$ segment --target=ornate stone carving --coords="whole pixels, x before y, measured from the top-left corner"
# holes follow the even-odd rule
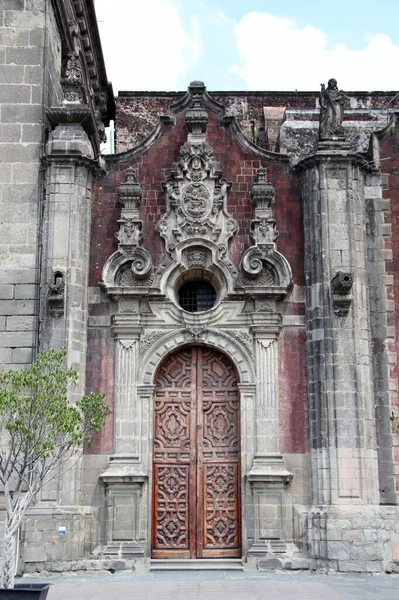
[[[227,193],[231,184],[221,177],[220,166],[214,158],[212,149],[205,138],[207,114],[202,105],[201,96],[197,94],[194,98],[194,106],[186,114],[187,127],[189,131],[188,141],[181,148],[179,161],[174,167],[170,177],[163,186],[167,196],[167,211],[157,223],[156,228],[165,241],[166,247],[166,252],[173,256],[177,245],[188,240],[200,239],[210,241],[216,244],[219,250],[219,258],[223,257],[227,251],[229,239],[234,235],[238,228],[237,223],[227,211]]]
[[[258,277],[248,277],[242,276],[241,281],[242,285],[247,286],[254,286],[258,287],[261,286],[265,287],[269,286],[273,286],[275,282],[275,278],[273,274],[269,269],[264,267],[262,262],[259,258],[254,251],[254,255],[248,254],[245,256],[245,260],[247,260],[249,264],[246,268],[249,269],[251,268],[255,270],[260,267],[261,271]]]
[[[202,96],[199,94],[193,94],[193,103],[191,108],[187,111],[185,121],[186,119],[186,123],[187,129],[191,134],[205,134],[207,126],[208,120],[208,114],[204,109],[202,105]]]
[[[120,272],[117,283],[123,287],[147,287],[151,286],[154,280],[154,273],[152,272],[144,278],[139,278],[134,275],[131,268],[130,263]]]
[[[257,169],[257,176],[251,190],[251,199],[256,209],[260,210],[270,208],[272,204],[274,204],[275,191],[273,186],[267,181],[266,174],[266,170],[263,166]]]
[[[248,350],[252,353],[253,349],[253,340],[251,336],[247,333],[243,331],[239,330],[230,330],[229,333],[231,335],[244,344]]]
[[[61,84],[64,96],[64,102],[69,102],[79,104],[86,104],[86,97],[82,74],[82,69],[79,56],[77,52],[73,52],[69,54],[65,71],[65,76],[61,80]]]
[[[114,298],[119,302],[119,312],[122,313],[127,313],[138,314],[139,312],[139,304],[138,300],[134,300],[127,298],[123,298],[118,297]]]
[[[331,281],[331,289],[333,293],[332,297],[334,313],[339,317],[343,317],[347,316],[353,299],[351,292],[353,284],[353,276],[348,272],[338,271]]]
[[[330,79],[326,89],[325,84],[321,84],[320,101],[320,129],[319,131],[320,139],[344,135],[344,130],[342,126],[344,107],[344,103],[350,100],[348,96],[343,92],[338,90],[337,81],[334,79]]]
[[[188,264],[189,268],[197,268],[199,267],[204,268],[206,265],[206,253],[200,250],[194,250],[188,253]]]
[[[138,213],[141,202],[142,196],[142,190],[140,184],[136,180],[136,172],[134,168],[128,168],[126,172],[126,181],[119,186],[119,200],[126,210],[131,210],[135,217],[139,218],[139,213]]]
[[[272,215],[271,206],[274,202],[274,187],[267,181],[265,168],[257,168],[256,177],[251,192],[251,198],[255,208],[255,217],[251,222],[250,236],[255,244],[243,252],[241,263],[241,283],[245,286],[269,288],[276,287],[285,288],[282,295],[286,294],[292,284],[290,268],[285,258],[276,251],[276,242],[278,235],[276,228],[276,221]]]
[[[129,262],[133,277],[132,286],[135,280],[144,280],[148,283],[149,277],[153,268],[153,262],[150,253],[144,248],[141,245],[143,241],[142,222],[140,218],[139,211],[142,195],[142,191],[140,186],[136,179],[136,173],[134,169],[128,168],[125,183],[121,184],[119,188],[119,200],[123,207],[121,213],[121,217],[118,221],[119,229],[115,236],[119,243],[118,248],[119,254],[125,255]],[[128,285],[128,278],[125,267],[120,278],[124,278],[124,285]]]
[[[144,354],[158,338],[165,334],[165,331],[155,330],[149,332],[144,336],[143,336],[140,342],[140,349],[142,354]]]
[[[202,336],[205,333],[206,329],[205,327],[197,325],[187,325],[186,327],[187,331],[191,334],[195,341],[198,341]]]
[[[278,237],[278,233],[276,229],[276,221],[271,218],[265,218],[260,219],[254,219],[251,224],[251,236],[257,246],[262,246],[275,243]]]

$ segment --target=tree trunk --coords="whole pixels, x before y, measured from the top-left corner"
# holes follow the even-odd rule
[[[2,566],[2,570],[1,577],[0,586],[6,588],[14,588],[16,557],[16,535],[10,533],[6,522],[5,526],[4,539],[4,562]]]

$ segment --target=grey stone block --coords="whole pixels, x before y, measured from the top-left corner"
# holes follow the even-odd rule
[[[0,303],[0,315],[30,315],[34,314],[34,302],[30,300],[2,300]]]
[[[4,143],[8,142],[13,143],[19,143],[21,140],[22,128],[20,124],[8,124],[0,123],[0,142]]]
[[[7,10],[19,10],[23,11],[25,6],[25,1],[23,0],[0,0],[0,9]]]
[[[37,46],[42,47],[44,42],[44,30],[45,29],[42,28],[38,29],[34,29],[29,32],[29,45],[32,46]]]
[[[6,105],[6,104],[2,106],[1,115],[1,121],[5,123],[35,123],[39,122],[42,115],[42,108],[40,104],[34,105]]]
[[[22,131],[22,136],[21,141],[24,143],[35,142],[39,142],[41,138],[41,128],[40,124],[23,124]],[[41,87],[38,90],[41,95]],[[24,180],[23,183],[27,183]],[[37,87],[39,86],[34,86]]]
[[[1,316],[0,319],[0,331],[4,331],[5,329],[6,322],[6,318],[5,316]]]
[[[22,284],[28,284],[35,283],[36,277],[35,278],[36,272],[34,269],[25,269],[2,269],[0,272],[0,277],[3,283]]]
[[[0,65],[0,81],[5,84],[20,83],[24,82],[25,70],[24,66],[8,65]],[[1,43],[1,36],[3,32],[9,30],[0,30],[0,45]]]
[[[34,316],[11,316],[6,318],[6,330],[11,332],[12,331],[17,331],[21,332],[25,331],[33,331],[34,327]]]
[[[35,104],[41,102],[43,93],[42,92],[42,87],[39,85],[34,85],[32,86],[31,87],[31,103]]]
[[[2,164],[2,166],[0,170],[0,184],[6,183],[6,184],[11,182],[11,165],[9,164]],[[0,199],[1,197],[1,189],[0,191]]]
[[[6,84],[0,84],[0,102],[4,103],[27,104],[31,101],[31,89],[29,85],[23,84],[18,85]]]
[[[14,295],[15,299],[35,299],[36,287],[37,286],[29,284],[31,285],[17,285],[15,286]]]
[[[4,23],[6,27],[26,28],[28,29],[35,28],[39,28],[44,25],[44,15],[36,10],[22,10],[24,11],[16,10],[6,10],[5,14]]]
[[[9,300],[13,298],[14,296],[14,286],[12,285],[4,285],[0,284],[0,299],[3,300]]]
[[[2,186],[2,198],[4,203],[12,203],[14,202],[19,205],[27,202],[31,202],[33,203],[37,202],[37,197],[38,191],[36,186],[32,183],[31,185],[26,184],[12,185],[6,185],[6,184]],[[33,162],[33,164],[37,164],[37,162]]]
[[[6,348],[7,347],[15,348],[18,347],[28,347],[32,346],[33,337],[33,333],[21,332],[3,332],[0,336],[0,347]]]
[[[351,561],[343,561],[339,560],[338,563],[338,571],[343,572],[364,572],[365,568],[364,569],[364,565]]]
[[[28,65],[20,68],[24,68],[24,82],[28,84],[40,85],[42,82],[42,69],[41,65],[35,66]],[[18,68],[17,66],[12,68]]]
[[[259,569],[264,570],[270,570],[281,569],[283,565],[282,566],[282,562],[279,559],[275,558],[270,558],[268,559],[263,559],[258,561],[258,565]]]
[[[12,143],[5,145],[7,147],[0,147],[0,162],[28,162],[37,161],[39,157],[39,144],[35,144],[31,143],[23,146],[18,143]]]
[[[12,349],[10,348],[0,348],[0,362],[3,366],[6,363],[11,363],[12,359]]]
[[[28,46],[26,47],[20,46],[16,47],[10,46],[6,46],[6,64],[27,65],[37,65],[41,64],[42,56],[41,48],[37,47],[32,47]]]

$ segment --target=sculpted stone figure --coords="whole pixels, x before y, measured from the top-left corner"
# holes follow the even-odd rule
[[[337,81],[334,79],[330,79],[326,88],[324,84],[321,84],[320,101],[320,138],[324,138],[334,136],[341,136],[345,133],[342,124],[344,107],[344,103],[350,99],[343,91],[338,90]]]

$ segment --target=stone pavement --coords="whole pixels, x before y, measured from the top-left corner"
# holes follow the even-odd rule
[[[84,577],[67,574],[56,577],[48,577],[44,580],[52,583],[47,600],[203,600],[366,600],[399,600],[399,575],[320,575],[298,572],[294,574],[254,572],[234,572],[217,571],[215,572],[179,572],[157,573],[142,575],[105,575],[92,572]],[[36,581],[40,578],[31,579],[25,578],[21,581]]]

